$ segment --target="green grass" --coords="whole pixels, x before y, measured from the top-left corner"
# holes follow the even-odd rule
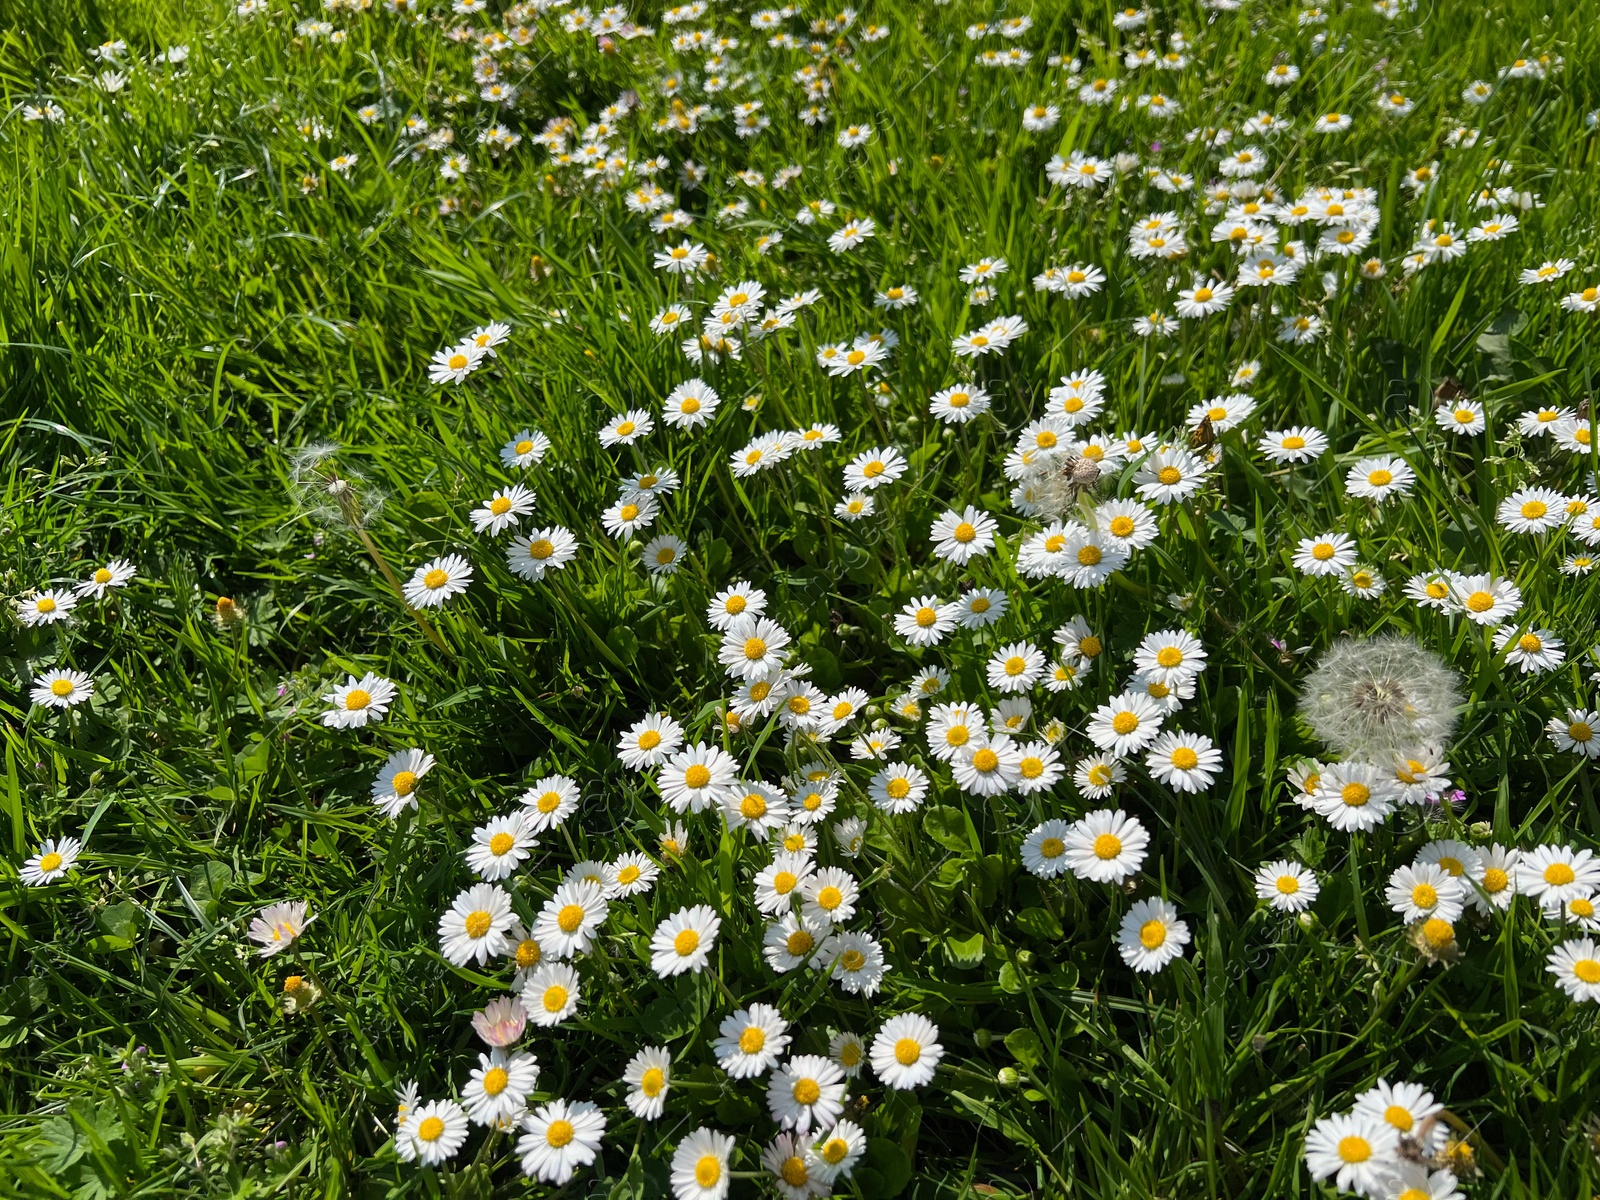
[[[575,1195],[660,1196],[672,1145],[700,1123],[735,1133],[746,1172],[773,1131],[756,1085],[723,1078],[707,1046],[732,995],[780,1004],[809,1050],[913,1008],[939,1022],[948,1056],[933,1086],[893,1096],[863,1076],[872,1147],[859,1195],[1308,1196],[1304,1132],[1382,1076],[1423,1081],[1476,1135],[1479,1197],[1568,1197],[1595,1191],[1596,1012],[1557,993],[1543,966],[1560,933],[1525,899],[1505,918],[1461,925],[1462,958],[1448,969],[1423,964],[1381,896],[1386,876],[1432,837],[1593,846],[1600,826],[1589,769],[1545,740],[1543,722],[1590,697],[1596,578],[1560,575],[1561,540],[1511,535],[1493,520],[1498,499],[1526,481],[1575,491],[1593,466],[1514,435],[1520,410],[1591,399],[1594,317],[1558,311],[1559,295],[1597,281],[1594,8],[1447,3],[1389,22],[1357,3],[1322,27],[1343,52],[1316,54],[1289,6],[1252,1],[1234,15],[1167,6],[1154,23],[1193,39],[1193,66],[1153,81],[1186,107],[1170,126],[1077,102],[1045,56],[1076,53],[1129,81],[1108,9],[1039,3],[1022,42],[968,42],[965,25],[1021,11],[884,1],[863,12],[892,31],[835,66],[832,125],[805,129],[789,73],[809,58],[768,50],[740,11],[714,9],[773,124],[748,143],[717,119],[690,140],[628,126],[628,152],[707,164],[706,186],[679,197],[722,272],[691,286],[650,269],[660,237],[530,141],[552,115],[589,116],[631,86],[659,116],[664,43],[619,41],[615,56],[545,20],[507,124],[529,138],[496,167],[471,136],[486,123],[465,47],[385,13],[327,15],[350,34],[342,48],[293,36],[320,8],[239,21],[225,4],[0,3],[0,211],[7,229],[0,255],[0,579],[9,598],[129,557],[140,578],[63,629],[0,621],[4,858],[18,867],[43,837],[94,829],[77,874],[47,890],[0,879],[0,1193],[32,1196],[523,1195],[509,1139],[475,1131],[451,1172],[398,1163],[389,1134],[397,1081],[452,1095],[477,1059],[469,1014],[508,985],[509,971],[452,969],[437,954],[436,919],[470,878],[460,852],[537,775],[562,770],[583,782],[582,812],[517,878],[518,906],[531,915],[572,861],[654,846],[663,808],[651,782],[616,763],[616,735],[653,706],[714,738],[726,686],[702,615],[709,595],[741,576],[767,589],[819,685],[895,697],[920,664],[948,666],[957,696],[982,700],[987,653],[1084,613],[1118,660],[1080,692],[1035,695],[1037,718],[1066,721],[1068,759],[1142,634],[1183,622],[1204,640],[1212,664],[1175,726],[1212,736],[1228,763],[1211,792],[1179,798],[1135,770],[1117,800],[1153,832],[1141,894],[1165,893],[1191,926],[1189,955],[1155,978],[1133,977],[1114,950],[1127,896],[1023,873],[1016,847],[1040,819],[1092,809],[1065,782],[1046,798],[962,796],[942,766],[924,814],[872,814],[853,763],[844,806],[874,819],[858,873],[894,970],[871,1002],[764,966],[747,882],[766,855],[707,816],[691,821],[691,854],[642,899],[615,903],[579,1018],[528,1039],[543,1068],[538,1094],[600,1101],[612,1123],[601,1160],[572,1184]],[[1098,592],[1018,581],[1005,550],[959,574],[929,556],[926,527],[948,505],[989,508],[1012,543],[1032,527],[1009,508],[1000,459],[1059,374],[1092,366],[1107,374],[1112,429],[1171,430],[1245,358],[1262,360],[1261,414],[1222,440],[1222,466],[1196,503],[1162,511],[1162,539]],[[1169,197],[1132,183],[1086,201],[1045,185],[1054,152],[1132,153],[1209,179],[1209,157],[1184,129],[1241,122],[1263,107],[1297,118],[1297,132],[1263,144],[1286,195],[1320,184],[1376,187],[1386,281],[1303,279],[1153,344],[1128,329],[1198,270],[1234,270],[1193,193]],[[1467,799],[1452,811],[1408,809],[1364,839],[1335,833],[1288,801],[1284,770],[1322,748],[1293,716],[1299,679],[1334,638],[1409,631],[1461,670],[1470,700],[1448,758]],[[359,540],[296,504],[288,453],[325,438],[383,502],[367,532],[396,572],[459,549],[479,568],[471,590],[433,618],[442,651],[395,597]],[[1398,594],[1406,575],[1438,566],[1511,575],[1532,619],[1568,640],[1568,666],[1542,677],[1507,672],[1480,628],[1422,611]],[[556,445],[532,476],[540,520],[578,531],[581,557],[542,585],[518,581],[465,514],[505,480],[497,448],[529,423]],[[737,278],[823,295],[791,331],[699,373],[647,322],[670,299],[706,302]],[[688,565],[658,587],[597,522],[621,475],[665,460],[686,480],[660,526],[690,543]],[[1398,262],[1426,217],[1470,226],[1495,160],[1543,201],[1515,236],[1403,280]],[[1010,591],[1014,611],[998,629],[909,655],[890,631],[900,605],[966,578]],[[1011,311],[1031,329],[1005,356],[978,362],[995,416],[951,432],[926,415],[926,396],[961,376],[949,338]],[[726,405],[696,438],[658,430],[639,452],[602,452],[594,429],[702,373]],[[695,902],[724,914],[719,974],[658,983],[642,949],[659,918]],[[1294,541],[1328,528],[1350,532],[1391,589],[1368,603],[1290,571]],[[860,526],[833,519],[845,449],[902,446],[914,467]],[[888,325],[899,333],[885,404],[814,366],[814,346]],[[394,827],[371,809],[366,789],[388,752],[416,744],[439,757],[420,813]],[[327,684],[370,668],[402,685],[391,719],[356,735],[316,724]],[[837,423],[845,444],[743,481],[725,464],[755,431]],[[679,1080],[661,1124],[633,1123],[615,1082],[635,1048],[671,1044]],[[1411,502],[1376,510],[1343,494],[1346,462],[1379,449],[1407,456],[1421,477]],[[1249,876],[1277,856],[1315,867],[1325,890],[1304,926],[1258,907]],[[427,384],[428,357],[494,317],[516,325],[498,360],[458,389]],[[397,153],[400,116],[453,124],[475,167],[464,187]],[[317,920],[290,958],[263,963],[241,948],[254,912],[287,896],[309,900]],[[91,86],[87,48],[117,36],[143,60],[179,41],[193,49],[182,70],[145,64],[115,96]],[[878,236],[843,257],[789,218],[820,196],[878,222]],[[1273,473],[1252,448],[1259,430],[1305,422],[1335,445],[1315,468]],[[1194,248],[1180,270],[1126,255],[1133,220],[1178,208]],[[1431,396],[1446,375],[1489,405],[1489,435],[1451,443],[1431,424]],[[91,672],[99,692],[68,717],[28,705],[29,680],[58,663]],[[1030,276],[1073,259],[1103,265],[1110,284],[1088,302],[1034,293]],[[1508,81],[1479,109],[1459,93],[1524,54],[1567,57],[1548,81]],[[969,311],[957,268],[987,253],[1011,262],[994,306]],[[1267,302],[1324,315],[1330,333],[1311,348],[1281,347]],[[278,994],[288,973],[313,974],[326,993],[308,1015],[285,1017]],[[788,767],[776,735],[728,743],[772,780]],[[1580,265],[1563,285],[1521,288],[1518,270],[1566,254]],[[1372,104],[1378,63],[1418,109],[1390,122]],[[973,66],[975,49],[1019,43],[1036,57],[1016,73]],[[728,183],[735,169],[806,168],[785,192]],[[1043,96],[1064,108],[1051,135],[1021,133],[1019,108]],[[887,318],[870,307],[873,289],[909,281],[923,303]],[[1300,131],[1330,108],[1354,112],[1353,131],[1332,140]],[[833,143],[839,113],[877,127],[862,151]],[[1261,82],[1280,50],[1305,72],[1286,93]],[[242,629],[207,619],[219,594],[247,606]],[[1438,183],[1414,198],[1400,176],[1437,159]],[[753,201],[747,220],[720,226],[709,214],[736,195]],[[67,110],[60,125],[20,118],[44,95]],[[395,117],[363,127],[353,111],[383,94]],[[315,115],[333,132],[311,145],[292,126]],[[1474,148],[1445,145],[1459,122],[1483,131]],[[348,181],[324,165],[345,150],[361,156]],[[787,240],[759,258],[752,237],[775,226]]]

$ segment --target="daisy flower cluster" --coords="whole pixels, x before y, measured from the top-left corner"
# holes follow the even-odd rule
[[[563,0],[218,0],[188,41],[160,47],[110,27],[16,97],[18,195],[71,159],[119,183],[73,190],[29,264],[7,344],[40,357],[13,472],[5,779],[19,984],[5,991],[8,1046],[72,1033],[16,1074],[82,1121],[109,1073],[78,1068],[109,1027],[191,1039],[165,1077],[184,1101],[60,1163],[58,1124],[15,1158],[96,1195],[101,1144],[129,1148],[195,1120],[160,1160],[210,1171],[235,1153],[263,1191],[303,1176],[454,1195],[483,1186],[719,1199],[1089,1192],[1114,1160],[1120,1186],[1286,1194],[1299,1154],[1313,1186],[1380,1200],[1498,1195],[1559,1156],[1489,1138],[1545,1134],[1568,1148],[1548,1171],[1575,1195],[1593,1114],[1570,1065],[1592,1060],[1600,998],[1600,445],[1594,440],[1592,323],[1600,312],[1579,11],[1460,31],[1406,0],[1338,8],[1205,0],[1070,13],[980,0],[829,9]]]

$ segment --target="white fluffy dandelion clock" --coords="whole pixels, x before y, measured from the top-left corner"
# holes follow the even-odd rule
[[[1322,742],[1346,755],[1357,758],[1387,757],[1422,746],[1445,746],[1453,735],[1462,705],[1459,677],[1444,661],[1412,639],[1387,634],[1373,639],[1343,639],[1326,651],[1302,686],[1299,712]]]

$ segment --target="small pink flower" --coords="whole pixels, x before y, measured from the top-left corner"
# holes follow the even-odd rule
[[[501,1048],[511,1046],[519,1040],[525,1030],[526,1012],[517,998],[513,996],[505,996],[490,1002],[484,1010],[474,1013],[472,1023],[477,1034],[488,1045]]]

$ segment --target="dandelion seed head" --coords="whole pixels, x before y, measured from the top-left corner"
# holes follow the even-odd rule
[[[1459,676],[1446,662],[1410,638],[1392,635],[1366,639],[1345,639],[1328,650],[1305,681],[1300,700],[1300,713],[1319,739],[1348,758],[1378,760],[1422,746],[1446,746],[1456,727],[1462,700]]]

